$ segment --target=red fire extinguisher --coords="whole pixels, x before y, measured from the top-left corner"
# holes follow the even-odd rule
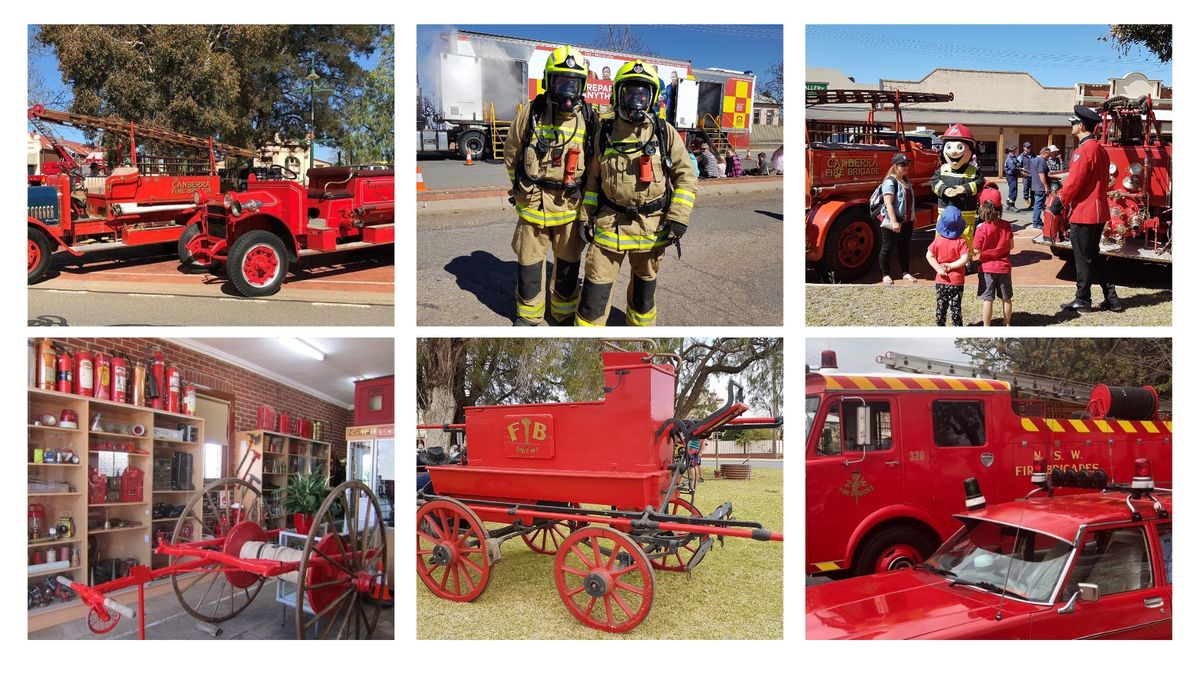
[[[181,392],[182,392],[180,371],[177,367],[173,366],[166,369],[167,392],[166,411],[177,414],[180,410]]]
[[[183,389],[183,395],[181,412],[185,415],[192,416],[196,415],[196,388],[192,385],[186,385]]]
[[[61,349],[58,351],[56,373],[56,388],[58,392],[65,393],[74,393],[74,366],[72,353],[66,349]]]
[[[149,373],[149,378],[152,382],[152,385],[147,387],[147,402],[155,409],[163,409],[165,401],[165,361],[161,350],[156,350],[152,358]]]
[[[95,379],[94,394],[95,398],[102,400],[108,400],[110,396],[111,379],[110,358],[106,353],[101,352],[97,352],[95,356]]]
[[[94,362],[90,351],[84,350],[77,351],[75,362],[75,394],[88,397],[92,396],[94,385]]]
[[[128,363],[126,358],[120,354],[115,354],[111,363],[111,401],[122,403],[126,402],[126,392],[128,380]]]

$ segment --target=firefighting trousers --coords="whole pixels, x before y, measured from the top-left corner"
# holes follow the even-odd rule
[[[516,290],[516,313],[520,319],[533,323],[539,323],[545,316],[546,302],[544,265],[548,249],[554,253],[551,276],[550,309],[552,317],[560,321],[569,320],[575,313],[579,298],[578,288],[580,261],[584,243],[574,222],[552,226],[540,226],[521,220],[517,224],[512,243],[513,252],[517,255],[518,267]]]
[[[625,257],[629,258],[631,277],[626,300],[626,324],[633,326],[652,326],[656,324],[657,309],[655,303],[656,282],[661,261],[666,251],[666,246],[643,251],[613,251],[593,244],[588,253],[585,265],[585,277],[575,324],[581,326],[604,326],[610,309],[611,292]]]

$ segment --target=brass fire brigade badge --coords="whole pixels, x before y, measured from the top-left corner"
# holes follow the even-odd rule
[[[840,489],[840,493],[844,496],[853,497],[857,506],[859,502],[859,498],[873,491],[873,487],[866,480],[862,478],[861,473],[856,471],[851,476]]]
[[[536,415],[510,415],[504,417],[503,440],[506,457],[538,459],[548,459],[554,456],[553,416],[548,414]]]

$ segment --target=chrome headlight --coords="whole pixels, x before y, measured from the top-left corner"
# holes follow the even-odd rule
[[[203,195],[198,191],[194,191],[192,195],[193,202],[196,206],[200,206],[203,201]]]
[[[224,208],[228,211],[231,207],[232,201],[233,201],[231,195],[225,193],[223,200],[223,204]]]
[[[241,215],[242,211],[242,204],[235,198],[226,195],[226,204],[229,212],[232,216],[237,217]]]

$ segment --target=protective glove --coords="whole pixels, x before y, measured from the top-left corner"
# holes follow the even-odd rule
[[[1047,208],[1048,211],[1057,217],[1060,216],[1063,210],[1063,206],[1060,197],[1055,196]]]
[[[666,223],[670,232],[671,238],[677,240],[682,238],[688,229],[688,225],[675,221],[668,220]]]
[[[576,221],[576,226],[580,228],[580,234],[584,241],[589,245],[593,243],[594,239],[595,226],[593,222],[587,221],[582,218]]]

